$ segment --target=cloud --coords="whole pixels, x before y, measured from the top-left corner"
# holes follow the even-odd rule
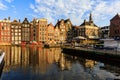
[[[10,3],[14,0],[5,0],[6,2]]]
[[[7,5],[4,4],[5,2],[11,3],[13,0],[1,0],[0,3],[0,10],[7,10],[8,9]],[[4,2],[4,3],[3,3],[3,2]]]
[[[99,1],[97,5],[95,7],[93,11],[94,17],[95,22],[98,23],[102,22],[100,23],[104,25],[106,24],[105,20],[106,22],[107,20],[107,25],[109,25],[109,23],[110,19],[116,15],[118,13],[120,13],[120,7],[119,3],[120,5],[120,0],[115,0],[111,2],[109,1],[110,2],[106,1],[101,1],[103,0]],[[100,25],[101,24],[99,24],[99,25]]]
[[[1,1],[0,4],[0,10],[6,10],[7,8],[6,4],[5,6]]]
[[[85,0],[87,1],[83,0],[43,0],[45,1],[41,0],[35,0],[35,4],[30,4],[30,8],[34,11],[34,13],[38,15],[48,19],[48,21],[55,23],[58,20],[56,19],[60,19],[64,18],[62,19],[70,18],[74,25],[80,25],[83,21],[83,19],[88,19],[88,17],[90,13],[91,11],[93,15],[93,21],[94,19],[95,23],[101,26],[102,25],[108,25],[109,23],[109,21],[115,14],[120,13],[120,8],[119,3],[120,5],[120,0],[113,0],[115,1],[111,0]],[[106,21],[108,22],[105,22]]]

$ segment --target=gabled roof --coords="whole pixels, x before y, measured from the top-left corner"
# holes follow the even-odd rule
[[[19,21],[18,22],[15,18],[12,23],[11,21],[11,25],[20,25],[21,24],[19,19]]]
[[[67,20],[61,19],[60,21],[58,20],[55,26],[56,27],[60,28],[60,25],[63,21],[64,23],[64,24],[68,22],[70,22],[71,26],[72,24],[72,23],[70,19],[65,19]]]
[[[80,26],[72,26],[72,29],[75,30],[80,28]]]
[[[26,17],[22,23],[24,24],[25,23],[29,23],[29,21],[27,19]]]
[[[52,23],[48,24],[48,26],[53,26],[54,27]]]
[[[65,24],[67,22],[71,22],[71,20],[69,19],[64,20]]]
[[[60,28],[60,25],[63,20],[64,22],[64,19],[59,20],[61,21],[58,20],[55,26],[56,27]]]
[[[33,25],[37,25],[38,22],[36,18],[34,18],[30,23]]]
[[[79,26],[90,25],[90,23],[88,22],[84,22]]]
[[[59,27],[58,26],[60,23],[59,18],[55,26],[55,27]]]
[[[118,18],[120,19],[120,15],[118,13],[109,21],[111,21]]]
[[[72,24],[72,23],[70,19],[67,19],[64,21],[65,23],[70,22],[71,26]]]
[[[84,22],[79,26],[84,26],[89,25],[89,26],[93,25],[95,27],[99,27],[95,24],[94,23],[92,19],[92,14],[90,12],[89,21],[84,20]]]
[[[87,21],[85,21],[79,26],[91,25],[92,24],[96,27],[99,27],[97,25],[92,22],[91,24],[91,22]]]
[[[18,22],[15,18],[13,21],[14,22]]]

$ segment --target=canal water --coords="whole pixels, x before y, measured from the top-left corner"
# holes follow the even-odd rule
[[[5,52],[6,54],[4,59],[5,61],[1,76],[1,80],[109,80],[120,79],[120,67],[104,63],[97,61],[86,59],[81,57],[73,56],[63,53],[62,52],[60,48],[45,48],[30,46],[30,47],[6,46],[0,46]]]

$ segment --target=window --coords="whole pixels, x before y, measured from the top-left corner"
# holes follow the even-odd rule
[[[3,23],[0,24],[3,26]]]
[[[34,31],[35,33],[35,30]]]
[[[4,30],[4,26],[2,26],[2,30]]]
[[[115,34],[119,34],[119,30],[115,30]]]

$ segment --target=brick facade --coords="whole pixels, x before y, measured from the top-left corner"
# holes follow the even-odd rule
[[[114,16],[110,21],[110,38],[118,38],[116,37],[120,38],[120,15],[118,14]]]
[[[0,44],[3,45],[11,45],[11,24],[10,19],[6,19],[5,17],[5,19],[0,21]]]
[[[37,31],[38,27],[38,21],[36,19],[32,19],[34,20],[29,24],[31,24],[30,29],[30,39],[31,43],[34,42],[38,41],[37,40],[38,35]]]

